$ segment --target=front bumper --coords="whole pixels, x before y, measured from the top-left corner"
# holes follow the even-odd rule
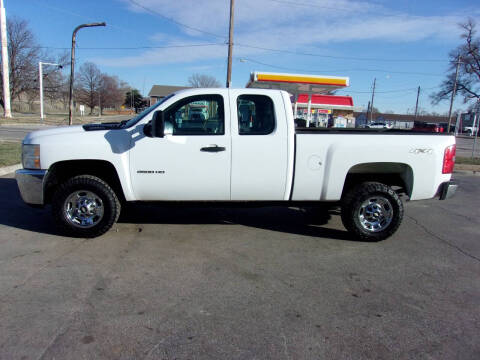
[[[441,184],[439,190],[440,200],[443,200],[451,198],[455,193],[458,187],[458,186],[455,182],[449,181]]]
[[[44,192],[43,185],[44,179],[46,175],[47,170],[34,170],[22,169],[16,171],[15,175],[18,187],[22,198],[24,202],[30,205],[44,205]]]

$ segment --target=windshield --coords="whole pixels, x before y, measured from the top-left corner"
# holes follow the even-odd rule
[[[122,127],[127,128],[128,128],[136,124],[137,123],[156,108],[167,100],[174,96],[176,94],[172,93],[162,99],[158,102],[143,111],[133,118],[126,121],[124,126]]]

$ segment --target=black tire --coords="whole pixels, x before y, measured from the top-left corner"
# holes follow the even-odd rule
[[[384,184],[377,182],[364,182],[347,191],[342,198],[342,204],[341,219],[346,229],[358,239],[364,241],[379,241],[388,238],[396,232],[400,225],[403,218],[404,210],[402,201],[394,190],[390,187]],[[391,212],[391,216],[389,216],[390,222],[385,221],[383,226],[381,226],[377,229],[368,229],[362,224],[361,216],[363,216],[365,209],[361,206],[368,201],[377,197],[382,200],[387,199],[384,203],[387,212]],[[370,224],[368,221],[364,221],[363,223]]]
[[[120,201],[110,186],[103,180],[94,176],[88,175],[81,175],[71,178],[59,186],[53,195],[52,202],[52,211],[54,219],[61,232],[67,235],[75,237],[91,238],[99,236],[108,231],[118,219],[121,209]],[[87,191],[95,194],[101,199],[103,215],[97,223],[90,227],[83,228],[79,225],[74,225],[72,221],[68,219],[64,207],[68,197],[78,191]]]

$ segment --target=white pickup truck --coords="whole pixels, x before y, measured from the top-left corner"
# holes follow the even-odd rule
[[[278,90],[243,89],[188,89],[171,94],[133,119],[121,122],[64,127],[32,132],[23,141],[23,168],[15,174],[23,200],[29,204],[39,206],[51,204],[54,217],[62,230],[72,236],[93,237],[105,233],[118,219],[122,203],[136,201],[188,201],[233,202],[289,206],[327,202],[340,206],[343,224],[355,237],[365,240],[381,240],[391,235],[399,228],[403,215],[403,206],[399,194],[403,193],[411,200],[429,199],[438,196],[441,200],[452,196],[457,186],[450,181],[455,159],[455,136],[391,130],[347,129],[296,129],[289,93]]]

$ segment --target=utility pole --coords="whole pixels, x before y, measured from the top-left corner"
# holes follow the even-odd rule
[[[369,100],[366,113],[366,125],[369,121],[370,107],[371,103]]]
[[[10,96],[9,71],[8,46],[7,39],[6,14],[4,6],[4,1],[0,0],[0,20],[1,42],[2,70],[3,78],[3,90],[4,112],[4,117],[8,118],[12,117],[11,111]]]
[[[76,37],[76,33],[82,28],[87,27],[106,26],[105,21],[100,23],[95,23],[83,24],[76,27],[73,32],[72,37],[71,60],[71,71],[70,78],[69,101],[69,125],[72,125],[73,121],[73,91],[74,75],[75,53]]]
[[[234,17],[234,0],[230,0],[230,19],[229,32],[228,53],[228,57],[227,76],[226,87],[230,89],[231,83],[232,61],[233,43],[233,39]]]
[[[416,102],[415,113],[415,121],[417,121],[418,111],[419,98],[420,94],[420,90],[421,90],[420,86],[418,87],[417,96]]]
[[[372,93],[371,103],[370,108],[371,108],[370,113],[370,122],[374,121],[373,120],[373,112],[374,100],[376,85],[376,78],[374,78]]]
[[[457,59],[456,72],[455,76],[455,80],[453,89],[452,93],[451,98],[448,120],[448,127],[447,132],[450,132],[451,123],[451,119],[453,104],[456,93],[457,87],[458,76],[459,68],[461,63],[461,59],[460,54]]]

